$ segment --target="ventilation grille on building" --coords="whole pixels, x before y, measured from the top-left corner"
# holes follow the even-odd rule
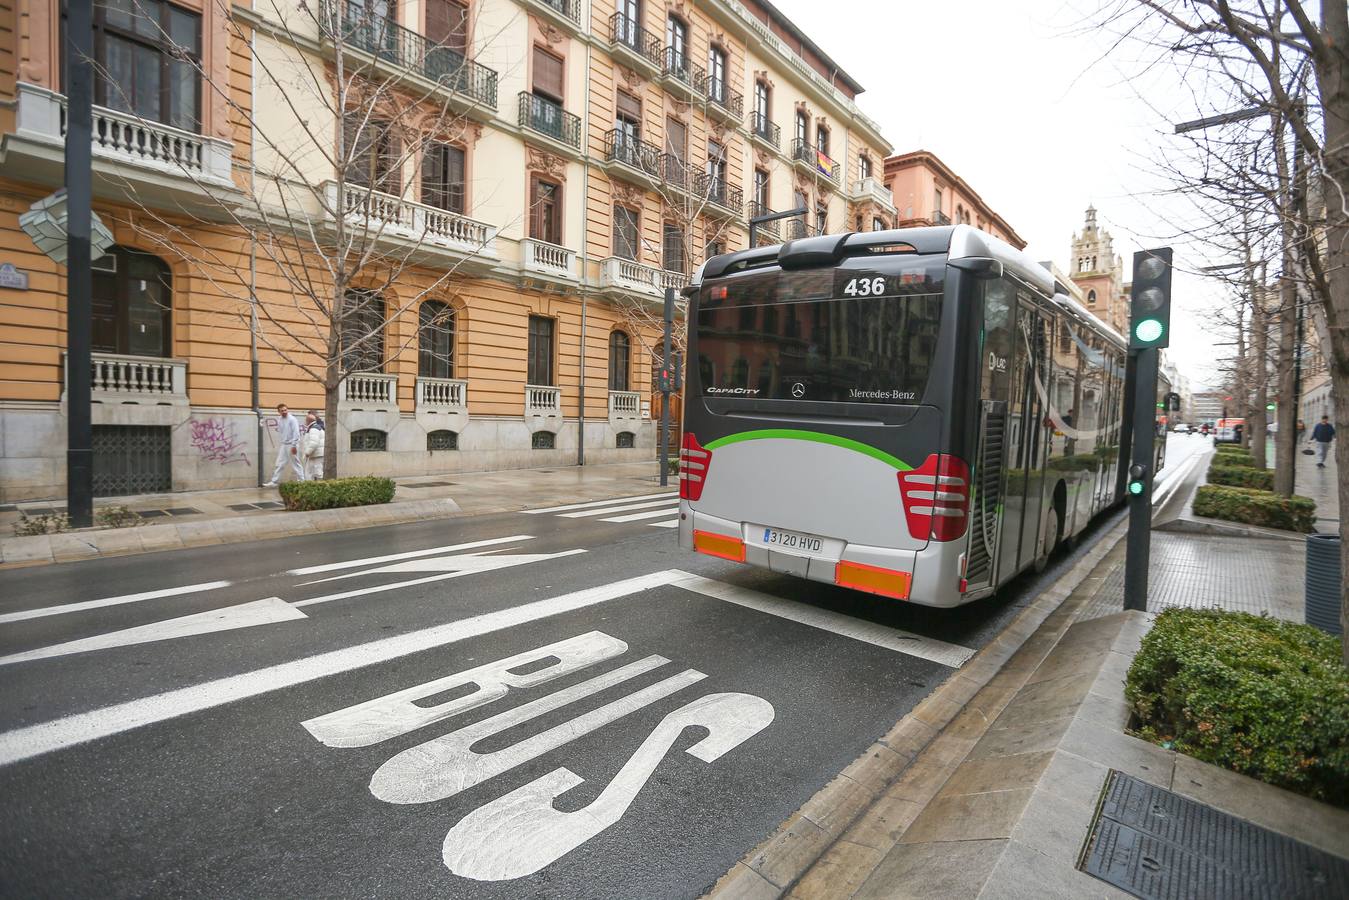
[[[427,436],[427,447],[428,451],[458,450],[458,436],[456,432],[441,429],[429,432]]]
[[[112,496],[166,492],[172,490],[170,428],[165,426],[132,426],[100,425],[93,427],[93,491],[95,496]]]
[[[532,436],[532,449],[555,449],[555,434],[547,431],[537,431]]]
[[[635,434],[631,432],[619,432],[616,437],[616,446],[620,449],[630,449],[635,447]]]
[[[375,429],[361,429],[350,433],[350,448],[352,452],[360,452],[383,451],[387,450],[387,432]]]

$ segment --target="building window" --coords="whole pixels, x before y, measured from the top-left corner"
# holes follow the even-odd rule
[[[801,110],[797,110],[795,118],[795,135],[796,139],[804,147],[809,147],[809,119],[806,113]]]
[[[343,309],[339,326],[342,371],[346,373],[361,372],[382,372],[384,367],[385,349],[385,304],[381,295],[374,291],[349,288],[345,293]]]
[[[663,268],[668,271],[683,273],[687,272],[687,267],[684,243],[684,233],[680,227],[672,223],[665,223],[663,227],[662,243],[663,253]]]
[[[708,177],[707,194],[707,199],[720,203],[725,201],[727,166],[725,148],[718,142],[709,140],[707,147],[707,173]]]
[[[159,257],[122,247],[113,247],[101,258],[92,263],[91,305],[92,349],[97,352],[154,357],[171,356],[171,276],[168,266]]]
[[[718,239],[707,242],[704,249],[704,261],[725,253],[725,243]]]
[[[459,147],[442,143],[430,143],[423,156],[422,180],[422,202],[427,205],[461,214],[465,211],[464,197],[465,175],[465,151]]]
[[[394,195],[401,194],[401,172],[400,143],[394,133],[392,121],[368,118],[358,111],[351,111],[343,118],[346,178],[350,183]]]
[[[886,223],[881,217],[875,217],[872,221],[872,231],[879,231],[886,230]]]
[[[641,136],[641,102],[639,98],[623,90],[618,90],[616,96],[615,128],[620,142],[627,148],[634,151]],[[624,159],[636,159],[635,154],[631,154]]]
[[[619,449],[633,449],[635,446],[635,434],[632,432],[617,432],[616,439],[616,447]]]
[[[714,102],[724,105],[726,101],[726,79],[727,57],[725,51],[716,46],[710,46],[708,55],[707,92],[708,98]]]
[[[934,191],[934,211],[939,213],[944,212],[943,193],[941,188],[936,188]]]
[[[453,431],[441,429],[429,432],[427,436],[427,451],[433,451],[458,450],[458,434]]]
[[[830,134],[828,128],[823,125],[818,125],[816,133],[816,147],[819,152],[829,156]]]
[[[527,384],[542,386],[553,386],[554,319],[532,315],[528,319]]]
[[[530,238],[561,246],[562,242],[561,226],[562,216],[562,188],[560,184],[532,175],[530,189],[531,193],[530,208]]]
[[[454,377],[455,316],[453,308],[445,303],[437,301],[426,301],[421,304],[419,311],[419,346],[418,373],[420,377],[449,379]]]
[[[355,452],[371,452],[387,450],[387,433],[377,429],[360,429],[350,433],[350,451]]]
[[[666,38],[666,62],[671,71],[684,73],[687,69],[688,25],[678,17],[672,15],[667,17]]]
[[[754,171],[754,201],[758,207],[755,214],[761,215],[767,212],[769,208],[769,173],[765,170],[757,168]]]
[[[827,222],[828,213],[827,208],[824,204],[817,204],[815,216],[815,226],[817,234],[824,234],[828,233]]]
[[[609,344],[609,391],[629,391],[630,341],[628,335],[624,332],[618,330],[611,332]]]
[[[1087,301],[1088,305],[1095,305],[1097,297],[1095,290],[1090,290],[1087,295]]]
[[[161,0],[118,1],[94,4],[94,103],[196,133],[200,128],[200,16]]]
[[[446,61],[446,69],[451,72],[455,72],[463,66],[467,48],[469,14],[467,6],[455,0],[429,0],[426,7],[426,28],[425,32],[428,42],[453,53],[457,58],[452,57]]]
[[[613,213],[613,252],[616,257],[636,261],[638,257],[638,247],[640,220],[639,212],[623,206],[615,205]]]
[[[872,164],[868,155],[864,153],[859,156],[859,173],[861,178],[864,179],[871,177],[872,171]]]
[[[532,93],[538,96],[543,97],[560,106],[564,103],[564,59],[535,44],[533,51]]]
[[[767,137],[770,133],[771,113],[771,87],[763,80],[755,80],[753,131],[758,135]]]
[[[550,450],[555,449],[555,433],[546,431],[539,431],[533,433],[531,440],[532,449],[541,449]]]

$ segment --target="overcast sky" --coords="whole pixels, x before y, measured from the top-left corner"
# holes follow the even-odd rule
[[[943,0],[919,3],[912,0],[774,0],[775,4],[867,89],[857,100],[864,112],[878,121],[897,154],[918,149],[932,150],[969,184],[1028,242],[1027,251],[1038,260],[1050,259],[1067,272],[1072,232],[1080,229],[1088,203],[1096,205],[1100,222],[1113,236],[1128,279],[1134,250],[1166,244],[1190,211],[1182,202],[1157,194],[1164,181],[1151,161],[1175,122],[1193,118],[1194,100],[1169,70],[1142,75],[1143,49],[1129,46],[1108,54],[1112,35],[1094,26],[1095,0],[1024,0],[1018,4],[991,0]],[[1222,293],[1206,279],[1181,275],[1174,286],[1171,357],[1196,387],[1214,375],[1213,358],[1231,351],[1213,344],[1227,339],[1212,333],[1210,310]],[[1196,250],[1177,243],[1177,268],[1202,266]]]

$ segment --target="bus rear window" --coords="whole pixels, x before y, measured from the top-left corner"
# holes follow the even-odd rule
[[[917,403],[922,397],[936,349],[941,317],[943,260],[910,259],[902,266],[850,267],[754,274],[706,286],[700,294],[696,318],[696,349],[699,384],[704,397],[740,397],[818,402]]]

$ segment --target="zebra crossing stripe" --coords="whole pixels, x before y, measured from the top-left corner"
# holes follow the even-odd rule
[[[616,497],[595,501],[543,508],[524,510],[525,514],[533,514],[558,513],[567,511],[605,506],[610,506],[623,503],[662,498],[671,498],[676,497],[676,491],[665,491],[660,493],[627,497]]]
[[[577,518],[617,514],[654,507],[675,508],[678,502],[678,496],[667,496],[661,499],[635,503],[624,503],[620,505],[612,505],[606,508],[583,510],[575,512],[563,513],[559,517],[570,518]]]
[[[611,517],[602,519],[601,521],[617,523],[624,523],[648,519],[658,518],[664,516],[668,516],[673,512],[677,511],[677,506],[673,507],[666,507],[655,510]]]
[[[670,528],[676,528],[680,522],[677,518],[669,521],[646,523],[649,527]]]

